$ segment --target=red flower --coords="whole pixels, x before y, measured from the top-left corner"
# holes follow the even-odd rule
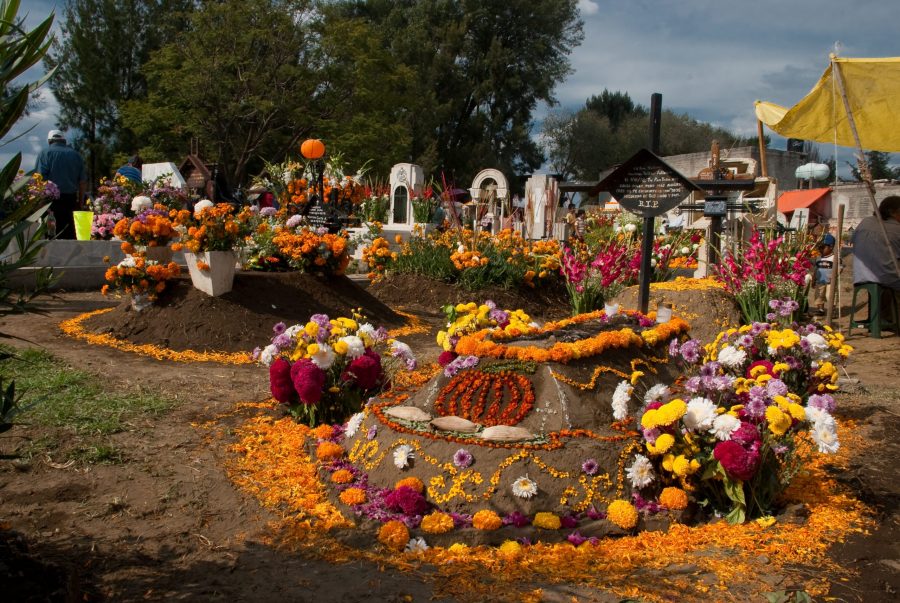
[[[302,402],[310,405],[317,404],[321,399],[326,379],[326,373],[318,367],[309,359],[302,359],[297,362],[291,367],[290,374],[294,388],[298,394]]]
[[[296,393],[291,376],[291,364],[283,358],[278,358],[269,366],[270,383],[270,387],[272,395],[278,402],[285,403],[290,403],[295,399]]]
[[[352,361],[342,376],[342,380],[349,381],[354,379],[359,387],[364,390],[368,390],[374,388],[381,381],[383,374],[380,355],[370,349],[366,349],[365,353]]]
[[[738,443],[746,448],[750,448],[756,442],[760,442],[760,435],[756,426],[751,423],[743,421],[738,428],[731,435],[731,440]]]
[[[746,370],[745,375],[746,378],[750,378],[754,368],[761,366],[765,368],[765,374],[768,374],[774,377],[776,376],[774,372],[774,364],[767,360],[759,360],[750,364]]]
[[[718,443],[714,450],[714,456],[722,465],[729,477],[746,482],[753,477],[759,465],[760,457],[755,445],[748,450],[735,441],[729,440]]]
[[[425,499],[419,492],[407,486],[401,486],[387,495],[384,500],[387,507],[392,510],[401,512],[409,516],[420,515],[424,515],[430,507],[429,503]]]
[[[443,351],[438,358],[438,362],[440,366],[445,367],[451,362],[458,356],[455,352],[449,351]]]

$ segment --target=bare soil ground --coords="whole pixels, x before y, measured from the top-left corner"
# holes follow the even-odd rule
[[[312,557],[275,549],[266,543],[267,522],[275,518],[252,499],[235,489],[224,470],[230,426],[237,425],[245,416],[234,410],[237,402],[264,400],[268,395],[265,369],[253,366],[165,362],[72,340],[59,333],[60,320],[115,304],[96,293],[66,293],[40,303],[44,313],[6,317],[0,328],[19,347],[44,347],[64,361],[108,380],[110,388],[150,387],[178,401],[173,410],[161,416],[143,417],[110,438],[123,458],[114,464],[61,463],[68,446],[76,445],[69,430],[20,425],[0,436],[0,561],[0,594],[8,601],[134,601],[138,600],[259,601],[429,601],[435,590],[427,572],[399,573],[363,561],[334,566]],[[857,330],[849,342],[857,348],[848,369],[849,385],[839,399],[840,415],[857,419],[866,436],[879,443],[879,454],[863,459],[838,477],[879,512],[879,529],[833,548],[835,560],[860,572],[856,579],[835,584],[830,595],[839,601],[895,601],[900,584],[900,515],[897,508],[900,492],[898,429],[900,408],[900,337],[890,333],[878,341]],[[619,601],[618,597],[572,585],[543,585],[545,600]],[[435,327],[441,323],[437,308],[427,303],[436,293],[416,297],[405,285],[405,304],[385,295],[388,305],[412,307]],[[405,339],[415,348],[436,355],[432,333]],[[58,443],[49,453],[32,454],[36,443],[52,440]],[[212,438],[210,430],[196,426],[218,418],[220,438]],[[747,600],[741,593],[730,593],[729,600]]]

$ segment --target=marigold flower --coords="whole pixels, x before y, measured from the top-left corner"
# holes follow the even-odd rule
[[[659,502],[661,505],[673,510],[682,510],[688,507],[688,496],[686,492],[680,488],[674,487],[665,487],[659,497]]]
[[[415,477],[408,477],[395,482],[395,490],[400,488],[405,487],[409,488],[421,494],[423,493],[425,488],[423,482],[419,478]]]
[[[544,529],[555,530],[561,528],[561,520],[559,516],[549,512],[538,512],[535,516],[532,522],[532,525]]]
[[[522,552],[522,545],[516,541],[510,540],[505,540],[500,546],[498,550],[503,556],[510,557],[515,557],[519,556]]]
[[[316,457],[320,460],[328,460],[340,458],[344,454],[344,449],[338,444],[328,441],[324,441],[319,443],[316,450]]]
[[[627,501],[619,499],[612,502],[607,509],[607,518],[613,523],[622,529],[629,530],[635,527],[638,521],[638,513],[634,505]]]
[[[502,526],[502,520],[497,513],[491,510],[480,510],[473,515],[473,527],[480,530],[490,531],[498,529]]]
[[[395,520],[384,523],[379,530],[378,537],[379,541],[390,549],[397,551],[403,550],[407,544],[410,536],[408,528],[402,521]]]
[[[446,513],[438,512],[434,512],[423,517],[420,527],[424,532],[434,534],[442,534],[451,531],[454,527],[454,523],[452,517]]]
[[[334,472],[331,477],[331,482],[338,484],[343,484],[351,482],[353,479],[353,473],[346,469],[341,469]]]
[[[351,506],[365,503],[367,499],[366,491],[360,488],[352,487],[340,492],[339,498],[343,503]]]

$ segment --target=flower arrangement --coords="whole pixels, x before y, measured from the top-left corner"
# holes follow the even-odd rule
[[[174,225],[169,218],[168,210],[161,205],[142,211],[133,218],[123,218],[116,223],[111,234],[134,247],[162,247],[167,246],[172,239],[178,235]]]
[[[182,248],[194,254],[210,251],[230,251],[241,245],[248,234],[250,211],[247,207],[235,216],[233,205],[221,203],[216,205],[203,207],[192,212],[188,210],[170,210],[170,217],[180,234],[181,241],[172,248],[177,251]]]
[[[770,309],[769,302],[774,299],[788,297],[798,302],[798,310],[802,310],[815,244],[814,240],[798,237],[789,239],[754,229],[747,244],[737,252],[726,252],[720,265],[715,267],[716,275],[724,282],[726,291],[735,295],[746,323],[765,321]]]
[[[148,194],[154,206],[159,205],[163,206],[169,210],[179,210],[187,207],[190,199],[186,190],[169,185],[167,181],[169,175],[162,175],[153,182]]]
[[[348,250],[347,239],[342,236],[328,233],[324,228],[316,229],[305,226],[290,228],[286,225],[282,227],[275,227],[274,235],[272,241],[280,256],[284,257],[291,268],[306,272],[321,271],[336,274],[343,274],[350,260]]]
[[[341,423],[362,408],[363,401],[383,390],[390,382],[392,372],[401,369],[414,370],[416,362],[408,346],[398,341],[390,339],[385,328],[376,328],[358,315],[333,319],[323,314],[316,314],[304,325],[299,324],[288,328],[284,323],[275,324],[272,342],[264,348],[255,350],[254,357],[269,368],[271,392],[274,398],[287,406],[292,415],[310,425]]]
[[[17,207],[27,203],[34,203],[36,207],[40,207],[59,198],[60,192],[56,184],[49,180],[44,179],[40,173],[35,172],[25,178],[24,172],[19,171],[20,180],[14,184],[12,188],[17,192],[8,199],[13,202],[9,207],[4,202],[3,213],[9,214]],[[20,179],[26,179],[25,183]]]
[[[115,225],[129,213],[133,197],[142,194],[143,186],[128,179],[121,175],[117,175],[112,179],[102,179],[97,190],[97,195],[93,201],[92,207],[94,214],[92,223],[91,234],[91,239],[107,240],[112,238]]]
[[[360,209],[362,220],[366,222],[375,222],[384,223],[387,219],[388,210],[390,205],[390,200],[387,193],[381,194],[369,194],[362,200]]]
[[[574,316],[601,308],[605,300],[610,299],[623,288],[636,283],[640,268],[640,256],[632,245],[614,238],[599,244],[592,256],[584,245],[563,248],[560,272],[565,280]]]
[[[726,514],[729,521],[735,523],[772,513],[777,498],[804,464],[806,434],[821,453],[834,453],[839,447],[833,413],[835,402],[831,394],[837,387],[837,366],[853,349],[844,343],[844,337],[827,327],[755,323],[720,333],[714,342],[702,349],[696,340],[670,343],[669,354],[685,364],[688,378],[673,388],[660,388],[644,405],[640,423],[646,456],[638,454],[627,471],[633,487],[640,489],[656,484],[678,486],[711,512]],[[674,509],[682,506],[679,494],[670,490],[659,502]],[[618,397],[630,397],[630,392],[617,392]]]
[[[134,296],[145,294],[151,301],[156,299],[166,288],[168,281],[178,276],[181,268],[174,262],[164,265],[137,255],[128,255],[118,264],[107,269],[105,277],[110,284],[104,285],[101,291],[104,296],[112,289]]]

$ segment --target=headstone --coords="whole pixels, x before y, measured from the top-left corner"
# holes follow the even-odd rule
[[[318,228],[319,227],[327,227],[329,220],[328,214],[320,204],[313,204],[310,208],[306,216],[307,220],[311,226]]]
[[[596,188],[602,191],[609,191],[623,208],[642,217],[652,217],[661,215],[677,207],[690,193],[701,189],[660,158],[647,149],[642,149],[617,168],[599,183]]]

